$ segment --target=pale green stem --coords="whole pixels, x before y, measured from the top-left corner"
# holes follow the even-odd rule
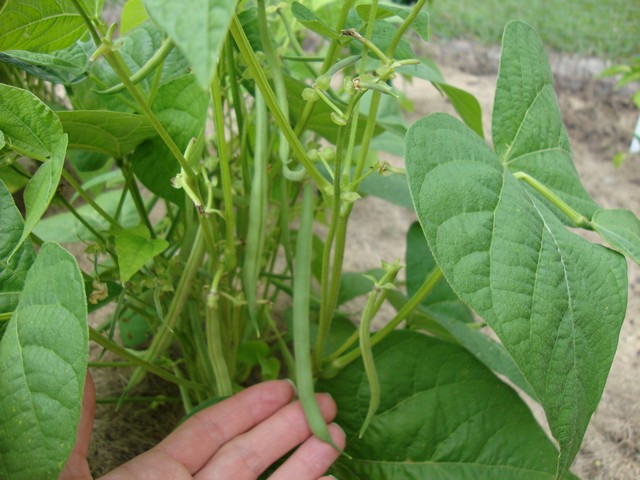
[[[425,280],[420,288],[386,325],[374,334],[371,340],[371,346],[373,347],[381,341],[398,326],[401,322],[405,320],[422,301],[432,290],[437,284],[442,277],[442,271],[437,267]],[[362,354],[359,346],[348,353],[334,360],[328,364],[325,373],[329,376],[338,372],[355,360]]]
[[[236,243],[235,236],[235,213],[232,194],[232,184],[231,171],[227,149],[225,134],[222,99],[220,89],[220,81],[217,70],[214,73],[211,89],[213,101],[214,121],[217,139],[217,149],[220,165],[222,189],[223,193],[224,214],[226,233],[226,242],[224,258],[225,266],[228,272],[236,266],[237,261],[235,247]]]
[[[295,156],[318,186],[321,191],[325,192],[329,191],[331,185],[321,174],[309,158],[304,147],[291,127],[285,115],[280,108],[276,97],[268,82],[262,67],[259,63],[246,35],[237,16],[234,16],[231,25],[230,31],[243,57],[247,63],[247,66],[258,87],[262,93],[268,108],[274,117],[276,123],[286,138]]]
[[[590,220],[575,210],[571,207],[546,186],[533,177],[523,172],[516,172],[512,175],[517,179],[523,180],[550,201],[564,213],[577,227],[592,230],[593,226]]]
[[[158,366],[145,360],[140,358],[102,335],[89,326],[89,335],[90,339],[107,350],[117,355],[121,358],[139,367],[168,381],[187,388],[198,389],[198,390],[207,388],[200,384],[184,379],[180,378]]]
[[[390,58],[393,54],[403,36],[406,31],[411,25],[419,13],[426,3],[427,0],[418,0],[414,6],[410,13],[404,20],[394,35],[390,43],[386,53]]]

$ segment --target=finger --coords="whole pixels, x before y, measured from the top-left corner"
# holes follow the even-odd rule
[[[315,480],[326,472],[340,454],[333,447],[313,436],[303,443],[291,456],[285,463],[276,470],[269,480],[285,480],[294,478],[298,480]],[[330,424],[328,427],[332,439],[338,448],[343,449],[346,441],[346,438],[343,430],[335,424]],[[328,476],[321,478],[328,479],[335,477]]]
[[[86,372],[80,419],[77,432],[76,442],[68,460],[59,476],[59,480],[83,480],[92,478],[87,459],[87,454],[93,427],[96,406],[95,393],[95,386],[89,371]]]
[[[276,380],[262,383],[249,388],[223,401],[192,416],[157,446],[152,450],[159,450],[171,456],[193,474],[202,468],[220,447],[235,437],[249,430],[291,402],[295,393],[292,383],[282,380]]]
[[[198,479],[221,478],[231,478],[239,480],[256,478],[265,470],[278,459],[311,436],[310,430],[301,405],[299,401],[285,407],[245,434],[238,437],[223,446],[210,461],[194,478]],[[336,404],[328,394],[319,394],[318,401],[325,421],[330,421],[336,416]]]

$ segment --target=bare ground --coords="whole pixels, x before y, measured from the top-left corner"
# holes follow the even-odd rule
[[[594,199],[605,208],[628,208],[640,215],[640,159],[638,155],[629,157],[620,169],[614,168],[611,159],[617,152],[627,149],[638,114],[625,93],[614,92],[611,81],[598,81],[593,78],[604,65],[599,60],[553,54],[551,58],[561,110],[571,139],[576,166],[584,184]],[[573,469],[582,479],[630,480],[640,478],[640,332],[640,268],[629,264],[629,301],[627,317],[621,333],[618,349],[601,403],[592,420]],[[158,406],[140,412],[128,405],[116,411],[112,405],[99,405],[90,456],[90,461],[95,475],[102,474],[153,445],[171,430],[181,415],[180,409],[160,402]],[[346,257],[348,269],[360,271],[378,266],[380,259],[404,258],[404,233],[415,217],[413,213],[373,198],[368,198],[355,204]],[[483,108],[485,131],[490,133],[490,121],[499,54],[497,48],[482,48],[463,41],[456,41],[430,47],[428,54],[437,60],[448,82],[471,92],[478,98]],[[429,85],[416,81],[406,87],[406,92],[415,105],[415,112],[409,116],[411,121],[429,113],[439,111],[453,112],[451,106]],[[94,370],[98,397],[120,395],[129,372],[118,370]],[[150,377],[140,388],[139,394],[177,393]],[[371,225],[379,225],[379,231],[372,231]]]

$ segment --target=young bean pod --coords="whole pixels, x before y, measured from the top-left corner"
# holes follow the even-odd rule
[[[340,451],[332,440],[316,399],[314,389],[310,343],[309,320],[313,226],[314,202],[313,187],[307,183],[303,189],[302,212],[296,245],[294,278],[293,285],[293,334],[296,374],[296,384],[300,401],[311,430],[314,435]]]

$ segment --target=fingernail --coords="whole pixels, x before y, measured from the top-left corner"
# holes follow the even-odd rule
[[[342,427],[338,424],[334,422],[332,422],[331,425],[333,425],[339,429],[344,435],[346,439],[346,433]]]
[[[295,383],[290,379],[286,378],[283,380],[290,384],[294,391],[296,397],[297,395],[297,389]]]

